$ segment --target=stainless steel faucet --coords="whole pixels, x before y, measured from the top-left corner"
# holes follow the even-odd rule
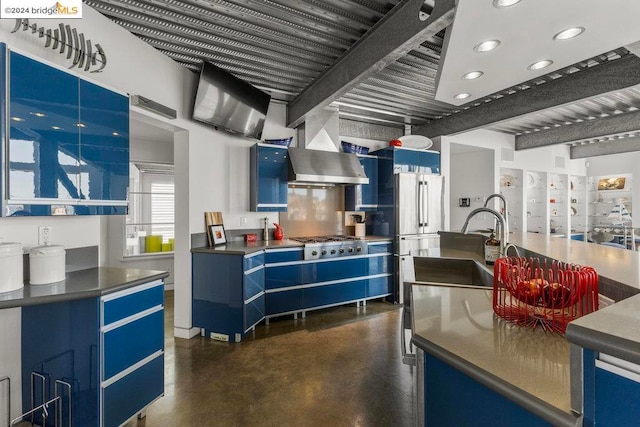
[[[499,226],[499,234],[497,230],[496,234],[499,236],[500,244],[500,253],[504,255],[507,242],[507,236],[505,232],[505,221],[503,217],[500,213],[493,209],[486,207],[479,207],[481,208],[474,209],[467,217],[463,226],[461,230],[462,233],[466,234],[468,225],[472,217],[474,217],[476,214],[484,212],[489,213],[495,216],[498,222]]]
[[[507,255],[508,257],[508,250],[512,248],[515,252],[517,257],[519,258],[521,257],[518,247],[511,243],[508,243],[505,247],[503,255],[506,257]]]
[[[502,194],[496,193],[488,196],[485,202],[484,207],[488,207],[489,201],[493,198],[499,198],[503,203],[503,214],[502,214],[504,222],[504,232],[505,236],[509,235],[510,228],[509,227],[508,213],[507,200]]]

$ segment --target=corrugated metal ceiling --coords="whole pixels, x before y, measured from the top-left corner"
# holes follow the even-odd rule
[[[268,91],[276,98],[287,101],[298,95],[397,4],[400,0],[184,0],[84,0],[87,4],[187,68],[197,71],[202,61],[209,61],[264,90]],[[505,90],[473,103],[459,107],[435,101],[435,84],[445,32],[440,32],[394,63],[361,83],[337,101],[341,117],[361,121],[395,126],[420,125],[529,88],[628,54],[623,48],[590,59],[526,83]],[[532,114],[495,125],[490,129],[513,134],[521,134],[604,116],[632,111],[640,107],[640,89],[631,89],[566,106]],[[426,11],[434,5],[426,1]]]

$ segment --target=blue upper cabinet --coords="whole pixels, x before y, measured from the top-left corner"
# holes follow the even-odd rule
[[[105,205],[115,201],[126,202],[129,177],[129,98],[92,83],[80,80],[80,162],[82,166],[83,172],[80,178],[81,199],[88,200],[93,202],[106,201]],[[106,206],[88,206],[89,213],[101,214],[120,213],[117,206],[110,208]],[[118,208],[124,210],[124,206]]]
[[[78,198],[79,175],[78,170],[79,163],[78,100],[79,93],[78,78],[74,76],[18,54],[11,52],[9,59],[9,105],[7,113],[9,117],[8,176],[8,191],[7,198],[21,204],[36,203],[29,207],[29,215],[45,215],[51,212],[48,205],[37,205],[50,200],[69,202]],[[17,208],[9,213],[19,212]]]
[[[377,210],[378,206],[378,159],[376,156],[364,155],[358,155],[359,160],[364,170],[366,175],[369,179],[369,184],[356,185],[345,187],[345,210],[350,211],[364,211]]]
[[[8,106],[3,115],[9,118],[7,157],[7,183],[2,216],[14,216],[89,214],[125,214],[129,176],[129,102],[127,97],[81,79],[75,75],[11,51],[8,56]]]
[[[286,147],[257,144],[251,147],[250,154],[251,172],[250,207],[252,211],[265,212],[282,212],[287,210],[288,161],[288,153]]]
[[[374,152],[381,157],[385,157],[391,159],[393,166],[393,173],[408,172],[413,172],[431,174],[440,174],[440,152],[417,149],[393,147],[390,147]]]

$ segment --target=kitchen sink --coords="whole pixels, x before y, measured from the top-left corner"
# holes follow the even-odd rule
[[[463,285],[484,286],[489,287],[493,287],[493,277],[492,270],[482,264],[471,259],[442,258],[414,257],[415,279],[417,283],[441,283]]]

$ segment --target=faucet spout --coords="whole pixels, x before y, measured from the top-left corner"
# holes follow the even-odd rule
[[[488,196],[485,202],[484,207],[488,207],[489,201],[493,198],[497,198],[501,200],[503,205],[503,214],[502,214],[504,222],[504,232],[505,236],[509,236],[509,228],[508,213],[507,200],[502,194],[496,193]]]
[[[493,209],[486,207],[479,207],[481,208],[474,209],[467,217],[463,226],[461,230],[462,233],[466,234],[469,222],[476,215],[480,213],[488,213],[496,217],[499,225],[498,231],[495,233],[499,236],[500,244],[500,253],[504,255],[507,242],[507,236],[505,232],[506,227],[504,218],[501,214]]]

